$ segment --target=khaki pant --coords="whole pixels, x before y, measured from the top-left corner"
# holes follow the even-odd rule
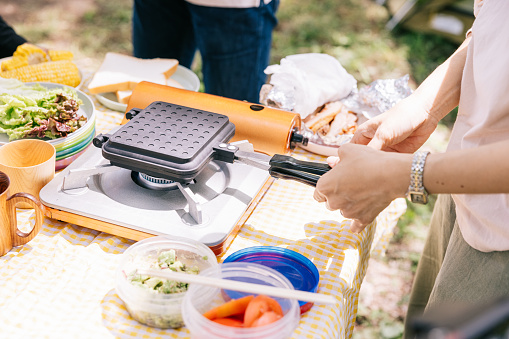
[[[463,238],[457,223],[456,218],[454,201],[450,195],[439,195],[433,213],[426,243],[420,259],[412,289],[405,325],[405,338],[413,338],[410,327],[412,319],[436,307],[438,309],[467,303],[472,304],[485,303],[491,299],[503,296],[509,296],[509,251],[499,252],[481,252],[470,247]]]

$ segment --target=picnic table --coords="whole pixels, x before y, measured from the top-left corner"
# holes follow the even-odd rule
[[[14,248],[0,259],[0,317],[2,321],[1,338],[190,338],[187,328],[165,330],[146,326],[132,319],[115,290],[115,275],[122,253],[136,241],[76,225],[46,218],[38,235],[26,245]],[[394,200],[360,235],[349,231],[350,222],[337,211],[331,211],[313,199],[313,188],[292,180],[276,180],[258,204],[226,251],[217,258],[219,262],[235,251],[252,246],[278,246],[297,251],[311,260],[317,267],[320,273],[318,292],[335,296],[339,302],[333,306],[316,304],[302,316],[291,338],[351,338],[358,306],[359,291],[368,266],[368,259],[373,255],[383,255],[399,218],[406,210],[405,199]],[[96,112],[96,133],[106,133],[122,121],[123,113],[106,108],[87,92],[86,84],[80,89],[93,99]],[[18,209],[18,226],[29,230],[35,219],[35,211]],[[300,160],[325,161],[325,157],[296,148],[291,155]]]

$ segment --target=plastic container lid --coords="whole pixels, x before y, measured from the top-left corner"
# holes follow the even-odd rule
[[[317,268],[308,258],[297,252],[284,248],[269,246],[257,246],[243,249],[235,252],[225,259],[223,263],[234,262],[248,262],[260,264],[271,268],[277,271],[286,277],[292,284],[296,290],[312,292],[316,292],[319,284],[319,272]],[[301,314],[310,309],[313,304],[304,301],[298,301],[301,308]]]

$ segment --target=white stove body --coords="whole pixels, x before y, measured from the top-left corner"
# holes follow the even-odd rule
[[[229,235],[269,177],[268,171],[237,163],[231,164],[212,160],[196,178],[196,184],[188,185],[201,209],[202,222],[198,223],[190,216],[188,202],[179,189],[168,191],[147,189],[135,183],[131,177],[132,171],[120,167],[105,173],[92,175],[86,179],[86,187],[66,190],[62,189],[64,179],[72,170],[92,168],[109,164],[102,156],[101,149],[92,146],[68,167],[60,173],[40,191],[41,202],[48,207],[156,235],[172,235],[190,238],[210,246],[221,244]]]

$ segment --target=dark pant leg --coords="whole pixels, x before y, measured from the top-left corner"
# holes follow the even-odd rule
[[[271,44],[272,32],[277,23],[275,14],[280,0],[274,0],[266,5],[262,3],[259,8],[222,8],[188,5],[196,34],[197,43],[203,62],[203,78],[206,92],[208,93],[256,103],[259,101],[259,91],[266,80],[266,76],[263,71],[268,66]]]
[[[504,297],[509,297],[509,251],[502,251],[482,252],[472,248],[464,239],[456,222],[441,269],[436,279],[425,313],[449,306],[463,306],[482,305],[487,302]]]
[[[412,292],[406,323],[405,338],[412,338],[410,327],[412,318],[423,313],[427,316],[439,314],[444,314],[446,323],[449,317],[453,322],[454,313],[447,314],[447,310],[460,310],[466,307],[482,307],[486,303],[501,297],[509,297],[509,251],[481,252],[471,247],[464,239],[456,220],[452,198],[447,194],[447,201],[442,200],[434,212],[426,245],[418,268]]]
[[[196,49],[193,26],[187,4],[184,0],[134,0],[132,27],[133,53],[135,57],[142,58],[173,58],[178,60],[181,65],[190,68]]]
[[[422,315],[426,307],[444,259],[451,234],[456,220],[455,206],[451,196],[443,194],[438,196],[431,220],[427,238],[423,252],[419,261],[411,292],[407,315],[405,321],[405,338],[413,338],[411,327],[414,318]]]

